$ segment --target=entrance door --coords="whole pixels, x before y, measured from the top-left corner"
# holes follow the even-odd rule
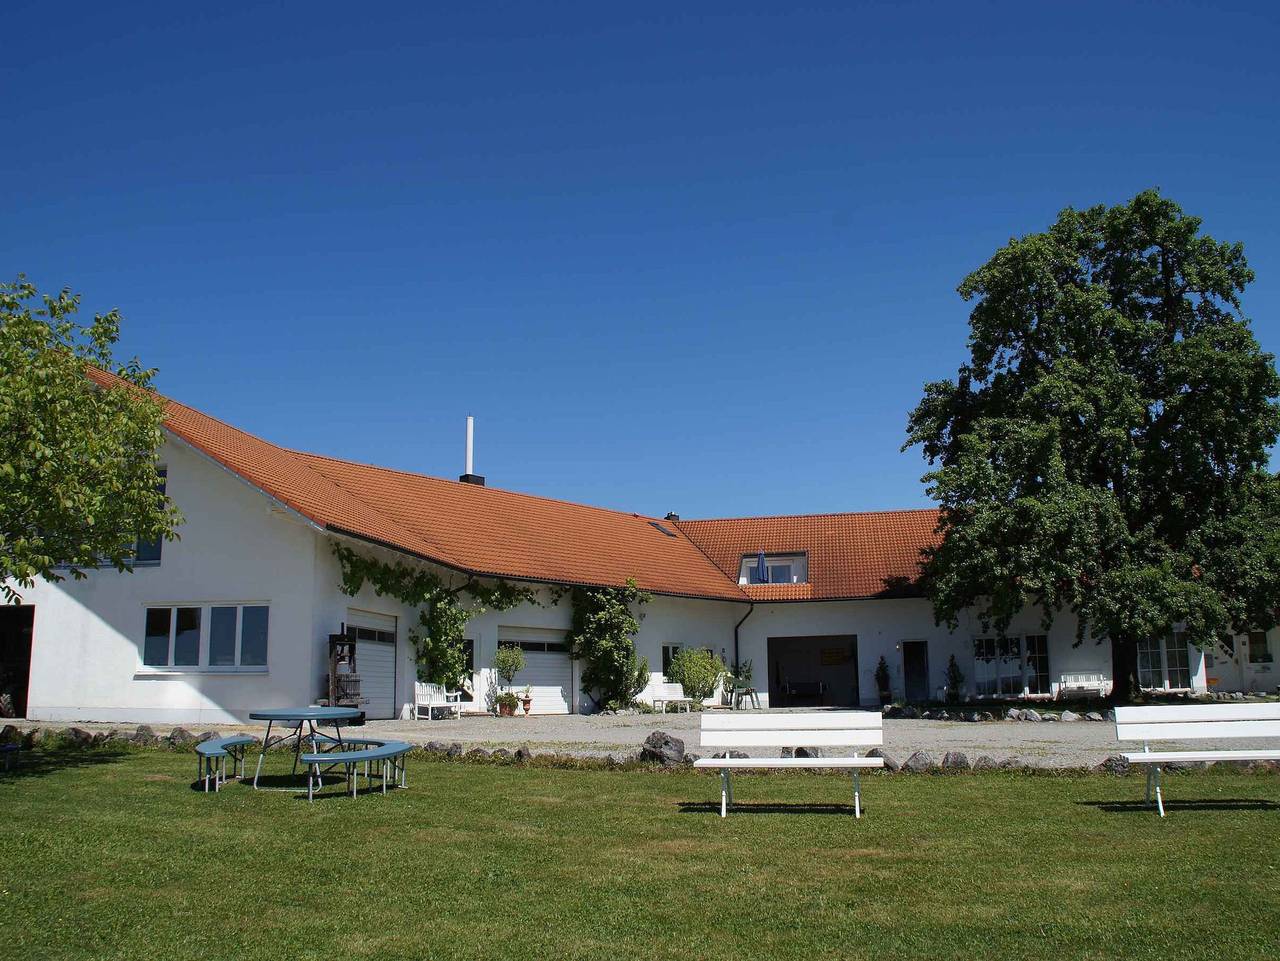
[[[927,645],[927,641],[903,641],[902,648],[905,695],[909,702],[921,702],[929,700],[929,679]]]
[[[16,606],[0,604],[0,715],[19,717],[26,717],[34,614],[34,606]]]

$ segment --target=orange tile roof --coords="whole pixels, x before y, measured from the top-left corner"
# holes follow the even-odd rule
[[[710,557],[727,577],[737,581],[743,556],[805,552],[808,556],[809,582],[805,584],[746,585],[742,588],[748,596],[757,601],[785,601],[896,596],[917,593],[922,549],[937,543],[937,509],[681,521],[678,526]]]
[[[327,530],[352,535],[470,573],[560,583],[613,586],[632,578],[645,590],[666,594],[744,601],[745,597],[680,530],[660,520],[672,537],[655,528],[647,517],[370,466],[289,450],[269,443],[171,399],[161,398],[165,405],[165,426],[169,431],[280,502]],[[105,387],[124,383],[111,375],[91,368],[89,377]]]
[[[920,549],[935,542],[936,510],[927,510],[666,522],[655,518],[355,463],[280,447],[163,396],[168,431],[323,529],[369,541],[469,573],[554,583],[615,586],[633,577],[642,589],[663,594],[739,601],[784,601],[882,596],[899,592],[917,577]],[[770,553],[805,551],[809,557],[810,584],[738,586],[740,558],[760,550]],[[125,383],[112,375],[90,367],[89,377],[104,387]]]

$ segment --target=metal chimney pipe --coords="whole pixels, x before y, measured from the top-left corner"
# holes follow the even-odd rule
[[[473,454],[474,432],[474,417],[469,414],[466,418],[466,443],[465,466],[465,472],[468,476],[473,474]]]

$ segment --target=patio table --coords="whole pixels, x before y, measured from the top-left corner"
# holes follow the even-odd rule
[[[258,780],[266,752],[270,747],[294,740],[293,774],[297,774],[298,763],[304,741],[310,743],[312,752],[320,751],[323,743],[336,744],[338,751],[343,749],[341,726],[343,722],[356,720],[363,714],[358,708],[326,707],[316,707],[271,709],[251,712],[249,716],[251,720],[267,720],[267,730],[264,736],[253,782],[254,789],[258,790]],[[275,723],[290,727],[288,733],[278,735],[272,740],[272,728]],[[330,735],[317,730],[317,726],[333,726],[334,734]]]

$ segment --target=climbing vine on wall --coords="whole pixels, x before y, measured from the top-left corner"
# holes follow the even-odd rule
[[[651,595],[639,589],[634,579],[628,579],[625,587],[601,588],[574,587],[571,592],[572,624],[568,639],[572,656],[582,661],[582,689],[604,709],[614,709],[628,706],[650,680],[647,660],[637,655],[633,640],[643,616],[641,609],[651,599]]]
[[[522,603],[541,604],[535,589],[501,580],[485,583],[463,574],[457,583],[420,566],[376,560],[335,541],[333,548],[341,569],[341,590],[353,597],[367,584],[379,595],[392,597],[408,606],[419,608],[418,625],[408,633],[416,651],[419,679],[456,688],[466,675],[466,661],[463,643],[467,622],[487,610],[506,611]],[[553,590],[551,604],[557,603],[562,592]]]

